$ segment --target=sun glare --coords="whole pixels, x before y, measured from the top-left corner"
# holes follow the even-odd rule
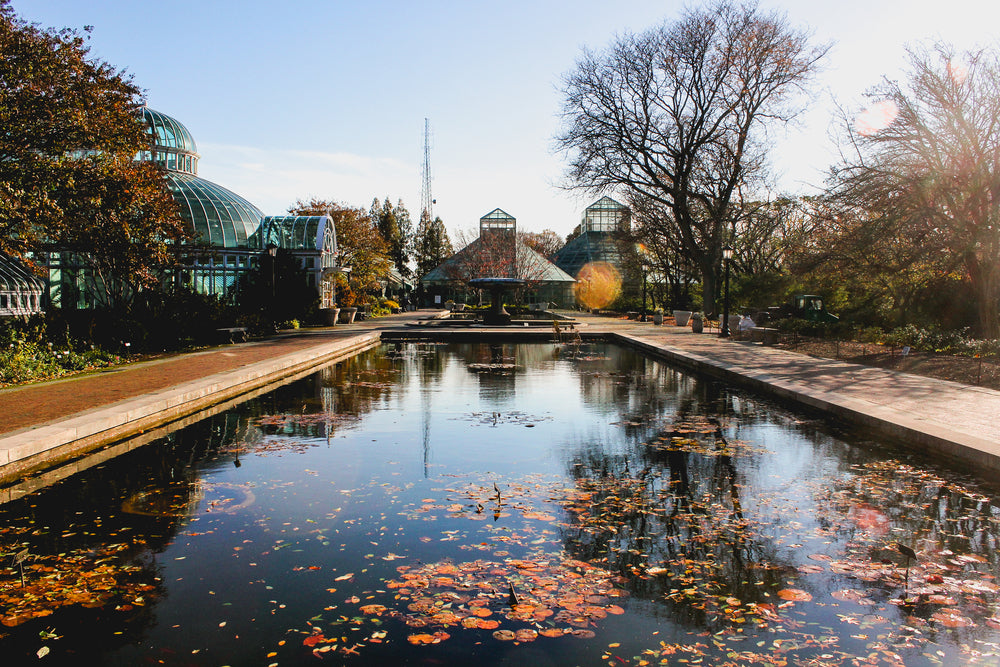
[[[859,114],[855,120],[855,128],[857,132],[863,136],[871,136],[888,127],[894,121],[898,114],[898,108],[892,100],[884,100],[875,104]]]
[[[577,282],[574,286],[577,301],[588,308],[595,309],[604,308],[615,300],[621,292],[622,279],[616,268],[607,262],[593,262],[585,265],[581,268],[577,276]]]

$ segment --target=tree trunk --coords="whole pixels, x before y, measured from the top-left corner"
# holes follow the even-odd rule
[[[703,312],[707,315],[716,315],[716,304],[717,278],[714,265],[710,263],[702,263],[701,269],[702,277],[702,286]]]
[[[1000,267],[989,261],[984,262],[977,258],[966,258],[966,265],[976,297],[980,337],[991,340],[997,339],[1000,335],[1000,320],[998,320],[998,299],[1000,299]]]

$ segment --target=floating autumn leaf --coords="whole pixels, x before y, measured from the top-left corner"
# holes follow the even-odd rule
[[[808,601],[812,600],[812,595],[806,591],[798,589],[793,589],[792,588],[779,590],[777,593],[778,597],[787,601]]]
[[[495,631],[492,636],[496,639],[500,641],[514,641],[515,637],[515,633],[513,631],[506,629],[501,629]]]
[[[313,647],[321,643],[327,643],[331,641],[325,637],[322,633],[317,633],[313,632],[315,633],[308,636],[303,639],[303,645],[309,647]]]
[[[840,589],[831,593],[831,597],[838,600],[848,602],[854,602],[865,605],[870,605],[874,603],[865,595],[864,591],[853,589]]]
[[[949,628],[956,628],[974,626],[975,624],[971,619],[960,614],[957,610],[946,609],[936,612],[931,615],[931,619],[939,623],[944,627]]]
[[[368,615],[372,615],[381,616],[387,609],[384,605],[378,604],[371,604],[365,605],[359,608],[362,614]]]
[[[587,628],[611,614],[624,613],[621,607],[610,604],[610,600],[626,594],[615,585],[607,571],[580,560],[567,559],[532,560],[511,558],[503,562],[480,560],[463,563],[443,563],[397,567],[402,581],[388,581],[385,586],[395,589],[401,600],[412,599],[406,609],[416,615],[403,617],[406,623],[416,627],[458,625],[464,628],[497,629],[502,619],[486,618],[498,614],[513,622],[530,624],[533,633],[523,632],[519,641],[530,641],[539,637],[537,624],[553,622]],[[430,585],[421,589],[406,584],[416,581],[427,581]],[[498,580],[508,582],[508,587],[497,588],[494,584]],[[512,604],[510,591],[517,591],[517,601]],[[475,598],[466,591],[478,592]],[[562,636],[550,633],[539,636]],[[504,641],[514,641],[513,635]],[[438,576],[445,571],[449,576]]]
[[[77,606],[88,608],[106,607],[123,612],[131,610],[134,604],[146,604],[145,596],[152,596],[158,588],[141,580],[142,569],[134,565],[117,563],[117,555],[130,547],[124,544],[112,544],[96,549],[91,549],[85,554],[71,552],[50,556],[36,556],[33,562],[24,567],[25,586],[13,585],[0,589],[0,624],[12,628],[35,618],[45,617],[62,608]],[[18,577],[13,568],[0,568],[0,575],[8,582]]]
[[[515,631],[514,636],[515,641],[520,642],[530,642],[535,640],[538,636],[538,632],[531,628],[522,628]]]

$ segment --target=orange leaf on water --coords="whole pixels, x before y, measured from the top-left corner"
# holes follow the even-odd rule
[[[808,601],[812,600],[812,595],[804,590],[796,589],[782,589],[777,592],[778,597],[787,601]]]

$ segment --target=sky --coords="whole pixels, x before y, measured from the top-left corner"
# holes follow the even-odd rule
[[[586,48],[602,50],[618,35],[640,31],[677,18],[687,3],[670,0],[508,0],[488,3],[475,0],[170,0],[162,2],[123,0],[11,0],[18,17],[54,28],[91,26],[91,54],[130,74],[145,92],[149,106],[179,120],[193,133],[200,154],[199,175],[241,194],[269,215],[284,214],[296,200],[316,197],[367,208],[375,197],[403,202],[417,223],[421,199],[425,117],[430,122],[433,207],[453,235],[478,229],[478,218],[499,207],[516,218],[520,230],[569,234],[595,196],[565,189],[566,157],[554,149],[561,126],[562,82]],[[812,32],[814,44],[832,44],[803,112],[794,125],[773,134],[772,159],[782,193],[814,193],[837,156],[830,135],[836,104],[861,109],[864,91],[885,77],[902,78],[906,45],[941,39],[961,49],[1000,45],[1000,3],[995,0],[839,0],[835,2],[760,0],[761,8],[783,11],[791,25]]]

